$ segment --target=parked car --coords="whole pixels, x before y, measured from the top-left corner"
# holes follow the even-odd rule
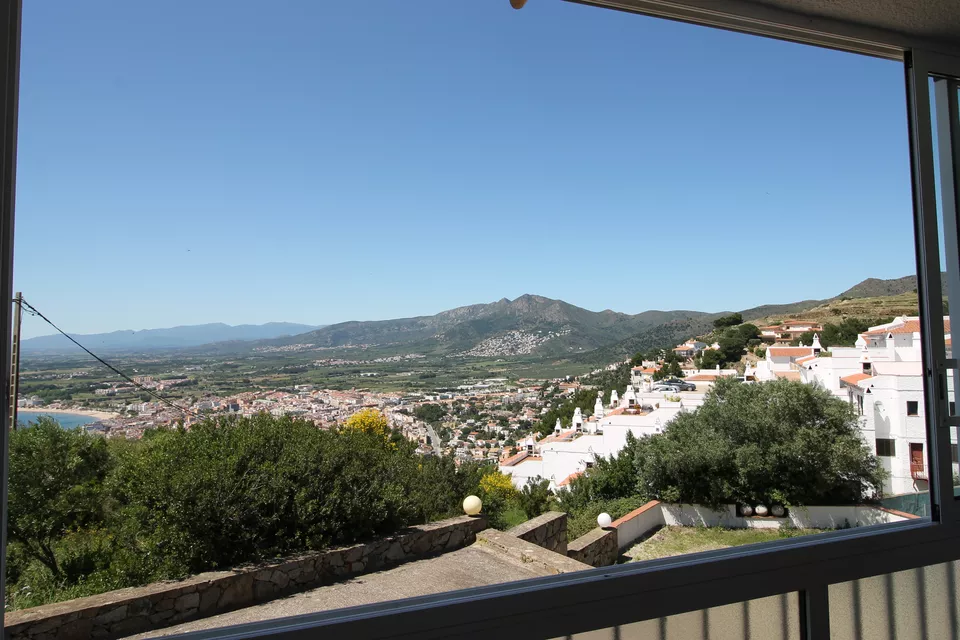
[[[662,383],[658,383],[652,386],[652,390],[655,392],[661,392],[678,393],[680,390],[678,386],[672,385]]]
[[[678,387],[679,391],[696,391],[697,388],[695,384],[688,382],[683,381],[679,379],[673,378],[675,379],[666,379],[659,382],[662,384],[666,384]]]

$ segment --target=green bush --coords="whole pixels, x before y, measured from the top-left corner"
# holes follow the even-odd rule
[[[305,421],[262,414],[251,418],[224,417],[208,419],[189,428],[149,430],[141,441],[109,440],[61,429],[54,421],[41,421],[37,426],[16,432],[11,436],[10,535],[7,569],[8,605],[16,608],[210,570],[370,538],[407,526],[460,513],[464,496],[480,492],[480,480],[492,467],[470,462],[458,466],[449,458],[423,458],[415,453],[415,445],[383,431],[356,429],[322,430]]]
[[[638,508],[648,501],[638,495],[611,500],[600,500],[592,502],[584,507],[569,513],[567,526],[568,540],[572,541],[597,527],[597,518],[600,513],[606,512],[615,520]]]

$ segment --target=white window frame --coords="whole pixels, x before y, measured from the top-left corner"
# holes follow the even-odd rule
[[[933,166],[932,127],[927,79],[929,74],[960,76],[960,59],[917,50],[894,34],[890,36],[805,18],[794,24],[780,16],[745,18],[719,10],[736,2],[709,2],[701,9],[657,0],[596,1],[592,4],[906,61],[919,284],[924,338],[925,411],[931,479],[932,518],[840,531],[771,543],[599,569],[212,630],[180,636],[194,638],[371,638],[551,638],[796,591],[800,600],[802,638],[829,638],[828,585],[960,559],[960,510],[952,489],[949,428],[960,423],[960,418],[946,415],[945,376],[958,362],[944,358]],[[0,109],[0,296],[12,301],[13,229],[21,0],[0,0],[0,82],[4,88]],[[7,396],[0,393],[0,498],[3,506],[1,544],[6,543]],[[0,317],[0,367],[10,381],[10,306]],[[954,263],[949,291],[960,296],[960,265]],[[946,243],[956,252],[958,242],[955,228]]]

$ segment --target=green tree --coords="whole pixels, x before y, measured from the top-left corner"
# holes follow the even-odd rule
[[[713,327],[720,328],[738,325],[743,322],[742,315],[739,313],[734,313],[715,319],[713,323]]]
[[[549,480],[538,476],[535,478],[529,478],[527,482],[522,488],[519,494],[518,499],[520,506],[528,518],[534,518],[544,513],[550,509],[555,500],[553,495],[549,488]]]
[[[105,440],[76,430],[66,430],[50,418],[41,417],[34,426],[11,432],[9,446],[8,533],[10,540],[21,544],[26,554],[42,563],[57,579],[63,575],[60,561],[55,551],[56,543],[70,531],[99,524],[104,515],[103,484],[110,466],[110,460]]]
[[[442,406],[438,404],[423,404],[415,408],[413,413],[415,417],[425,422],[432,424],[438,423],[446,416],[446,409]]]
[[[673,502],[691,502],[716,506],[723,503],[847,504],[859,503],[881,489],[885,474],[879,462],[859,437],[857,418],[850,406],[819,387],[784,380],[744,386],[732,380],[720,379],[706,397],[704,404],[693,412],[679,414],[661,433],[638,442],[633,452],[639,487],[653,497]]]

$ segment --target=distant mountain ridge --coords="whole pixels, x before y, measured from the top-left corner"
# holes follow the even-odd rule
[[[595,312],[562,301],[531,294],[526,294],[513,300],[504,298],[495,302],[460,307],[429,316],[377,321],[351,321],[327,326],[305,334],[267,341],[271,345],[306,343],[328,348],[363,345],[393,345],[423,352],[454,354],[476,348],[480,343],[504,336],[505,345],[500,349],[491,343],[486,346],[491,355],[524,355],[533,351],[546,355],[559,355],[594,349],[652,326],[677,319],[703,315],[695,311],[648,311],[633,315],[606,310]],[[507,341],[521,346],[507,346]]]
[[[96,334],[71,334],[76,340],[93,350],[128,350],[190,347],[217,342],[263,340],[315,330],[318,326],[281,322],[272,322],[259,325],[239,325],[233,326],[222,323],[215,323],[136,331],[127,330]],[[22,340],[21,347],[24,352],[37,351],[70,352],[78,348],[59,333]]]
[[[917,291],[917,278],[914,274],[900,278],[885,280],[873,278],[866,279],[839,295],[838,298],[855,298],[889,296]],[[944,272],[941,276],[941,286],[946,292],[946,275]]]
[[[605,363],[625,359],[638,351],[667,347],[710,330],[714,319],[730,311],[710,312],[687,310],[652,310],[632,315],[609,310],[591,311],[560,300],[527,293],[513,300],[503,298],[494,302],[459,307],[428,316],[371,321],[349,321],[321,327],[288,323],[231,326],[214,324],[74,336],[93,350],[200,349],[213,355],[257,351],[268,352],[292,345],[309,345],[313,348],[334,350],[362,346],[383,355],[421,354],[446,356],[568,358],[576,362]],[[740,311],[745,321],[797,314],[836,300],[899,295],[916,289],[916,276],[886,280],[868,278],[833,298],[758,306]],[[77,349],[61,336],[48,336],[22,341],[24,353],[44,351],[59,352]]]
[[[714,313],[702,313],[683,320],[673,320],[641,331],[625,339],[577,357],[577,361],[599,365],[625,359],[638,352],[658,348],[665,348],[710,331],[713,320],[731,311]],[[762,305],[739,311],[745,322],[776,316],[788,316],[802,313],[835,301],[850,299],[896,296],[915,291],[917,286],[917,277],[913,275],[894,279],[867,278],[837,296],[820,300],[812,299],[791,303]],[[946,287],[946,277],[943,273],[941,277],[942,286]]]

